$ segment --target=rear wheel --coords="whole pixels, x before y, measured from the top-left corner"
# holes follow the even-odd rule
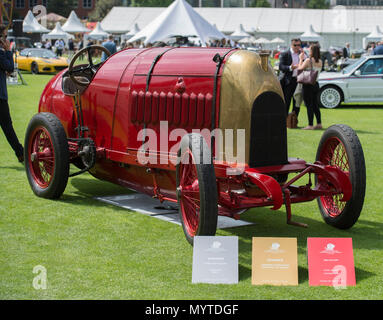
[[[341,104],[342,100],[342,94],[340,89],[334,86],[327,86],[323,88],[322,88],[319,93],[319,98],[320,106],[324,107],[325,108],[335,108],[339,106]]]
[[[352,186],[352,197],[348,202],[340,201],[343,195],[327,196],[322,196],[317,199],[320,211],[326,223],[331,225],[340,229],[347,229],[353,226],[359,218],[364,202],[366,183],[366,175],[364,155],[359,139],[353,129],[345,125],[333,125],[325,131],[320,141],[316,157],[316,160],[326,165],[335,166],[344,172],[349,176]],[[317,182],[320,182],[321,177],[317,177]]]
[[[36,62],[32,62],[31,66],[31,70],[32,74],[37,74],[39,73],[39,69],[37,64]]]
[[[192,133],[187,135],[182,139],[178,156],[180,161],[177,167],[176,173],[177,193],[179,204],[179,211],[184,233],[189,243],[193,245],[194,236],[214,236],[216,232],[218,212],[217,198],[218,196],[216,178],[210,150],[205,140],[201,135]]]
[[[32,118],[29,124],[26,132],[24,153],[25,161],[25,167],[29,183],[33,191],[37,196],[52,199],[59,198],[64,191],[66,187],[69,175],[69,149],[65,131],[61,123],[57,117],[50,113],[39,113]]]

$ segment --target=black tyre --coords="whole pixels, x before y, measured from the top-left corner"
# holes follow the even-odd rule
[[[177,193],[179,205],[179,212],[183,228],[186,238],[191,245],[193,245],[194,236],[214,236],[216,232],[218,213],[218,196],[216,178],[210,149],[207,144],[204,138],[199,134],[192,133],[184,136],[180,144],[180,149],[178,153],[179,162],[177,166],[176,175]]]
[[[357,221],[362,210],[364,201],[366,184],[366,174],[364,154],[358,137],[353,129],[346,125],[333,125],[324,132],[320,141],[316,157],[316,160],[328,165],[336,166],[343,171],[349,176],[352,186],[352,196],[348,202],[340,201],[343,195],[329,196],[322,196],[317,199],[320,211],[326,223],[340,229],[347,229],[353,226]],[[317,182],[322,178],[318,177]]]
[[[39,69],[37,64],[36,62],[32,62],[31,66],[31,70],[32,74],[37,74],[39,73]]]
[[[330,109],[338,107],[341,103],[343,99],[343,94],[342,92],[338,87],[329,85],[324,87],[320,89],[319,94],[319,98],[318,96],[320,106],[326,108],[330,108]]]
[[[34,193],[40,197],[52,199],[56,199],[60,197],[66,188],[69,174],[69,149],[65,131],[59,119],[54,114],[48,113],[40,113],[33,116],[26,131],[24,152],[25,162],[25,167],[29,183]]]

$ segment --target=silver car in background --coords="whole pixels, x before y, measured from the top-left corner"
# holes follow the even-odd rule
[[[368,102],[383,102],[383,55],[373,55],[371,56],[363,56],[352,64],[346,67],[340,72],[322,72],[320,75],[318,80],[320,88],[319,95],[319,100],[320,106],[327,108],[336,108],[343,102],[347,103]]]

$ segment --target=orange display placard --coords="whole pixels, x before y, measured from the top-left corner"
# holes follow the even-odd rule
[[[356,285],[355,276],[354,259],[353,255],[352,238],[308,238],[307,241],[309,274],[309,286],[328,286],[341,287],[354,286]]]
[[[252,264],[252,285],[298,285],[298,273],[297,250],[297,238],[282,238],[260,237],[253,237]]]

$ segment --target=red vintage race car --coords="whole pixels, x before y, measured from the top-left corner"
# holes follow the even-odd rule
[[[322,216],[328,224],[343,229],[352,227],[359,217],[364,201],[366,180],[363,150],[355,132],[347,125],[333,125],[324,132],[318,147],[315,164],[287,156],[286,110],[281,87],[269,63],[267,54],[227,48],[184,48],[164,47],[141,49],[127,49],[110,56],[104,63],[94,64],[92,58],[94,50],[109,52],[101,46],[86,47],[73,57],[68,69],[55,76],[47,85],[40,99],[39,112],[31,120],[27,129],[25,143],[25,167],[31,188],[37,196],[56,199],[64,192],[69,177],[89,171],[94,177],[112,182],[165,201],[177,202],[185,236],[192,245],[195,235],[215,235],[218,214],[238,219],[240,213],[250,208],[269,206],[275,211],[285,204],[288,224],[304,225],[291,221],[291,204],[317,199]],[[88,64],[77,64],[79,57],[84,54],[88,56]],[[70,175],[70,163],[80,168]]]

